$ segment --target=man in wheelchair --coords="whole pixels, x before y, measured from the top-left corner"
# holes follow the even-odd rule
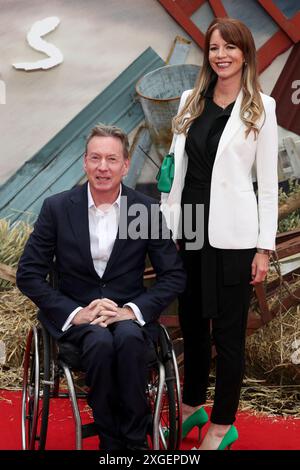
[[[89,391],[88,402],[92,409],[100,440],[101,450],[144,449],[149,417],[148,403],[146,397],[148,336],[155,338],[157,321],[160,314],[184,288],[185,276],[180,258],[159,210],[158,202],[120,183],[129,169],[128,140],[124,131],[113,126],[97,125],[87,138],[84,165],[88,183],[46,198],[20,261],[17,274],[17,283],[20,290],[40,308],[39,319],[50,335],[60,342],[74,343],[79,349]],[[156,273],[156,282],[150,289],[144,289],[143,276],[147,255]],[[55,259],[56,287],[52,286],[47,278]]]

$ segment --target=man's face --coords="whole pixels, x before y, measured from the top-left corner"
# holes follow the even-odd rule
[[[91,191],[93,196],[114,196],[118,194],[120,183],[123,177],[127,174],[129,166],[129,160],[124,158],[122,142],[119,138],[113,137],[102,137],[96,136],[92,138],[88,144],[87,151],[84,158],[84,166],[90,185]]]

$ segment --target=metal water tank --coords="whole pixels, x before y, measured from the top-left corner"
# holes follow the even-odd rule
[[[171,125],[172,119],[177,113],[180,97],[184,90],[193,88],[200,70],[200,66],[189,64],[181,64],[179,65],[170,65],[159,68],[147,74],[137,82],[136,89],[138,95],[143,109],[152,140],[160,157],[163,158],[168,151],[171,143],[172,138]]]

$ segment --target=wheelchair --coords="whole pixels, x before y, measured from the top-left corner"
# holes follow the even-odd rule
[[[50,398],[70,398],[75,425],[75,450],[82,450],[82,440],[86,437],[97,435],[95,423],[82,424],[77,398],[86,398],[87,393],[76,390],[74,375],[81,371],[79,351],[75,346],[69,343],[63,343],[65,346],[59,344],[52,338],[42,325],[32,327],[28,334],[24,358],[22,401],[22,450],[44,450],[46,446]],[[152,416],[151,430],[149,434],[152,450],[174,450],[179,449],[181,438],[181,397],[180,384],[177,363],[171,340],[165,327],[159,323],[159,338],[154,347],[152,356],[148,362],[149,375],[146,392]],[[62,380],[66,385],[62,389]]]

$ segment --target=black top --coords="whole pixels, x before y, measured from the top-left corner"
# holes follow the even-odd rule
[[[191,225],[194,233],[197,228],[196,220],[198,217],[196,211],[196,205],[201,203],[204,207],[204,243],[201,249],[197,251],[190,251],[185,248],[186,239],[183,234],[182,255],[185,267],[188,273],[188,279],[187,290],[191,299],[196,295],[198,303],[201,298],[201,314],[203,318],[215,318],[219,317],[220,294],[223,284],[234,284],[238,282],[236,264],[238,258],[234,250],[220,250],[210,246],[208,238],[208,223],[210,199],[210,187],[212,171],[219,142],[223,131],[230,116],[234,103],[232,103],[224,109],[213,102],[213,83],[205,94],[205,105],[202,114],[194,120],[187,134],[185,150],[188,156],[188,165],[182,197],[182,211],[184,224]],[[189,290],[189,285],[195,281],[197,285]],[[192,207],[191,215],[186,211],[186,207]]]
[[[205,105],[202,114],[194,120],[187,134],[185,150],[188,156],[188,164],[186,176],[186,186],[194,188],[201,188],[210,185],[212,171],[217,150],[220,138],[227,122],[231,114],[234,102],[229,105],[224,109],[215,104],[213,100],[213,89],[211,86],[205,95]]]

